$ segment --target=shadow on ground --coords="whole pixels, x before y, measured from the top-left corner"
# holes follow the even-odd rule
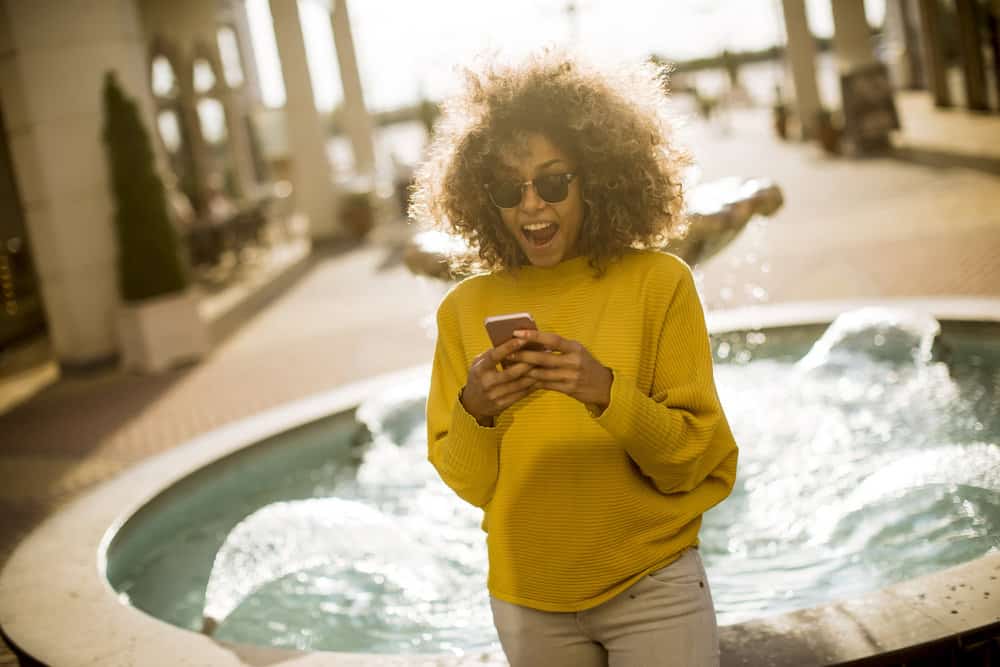
[[[962,168],[975,170],[994,175],[1000,176],[1000,159],[982,156],[969,155],[935,150],[925,148],[901,147],[888,152],[887,156],[897,160],[914,164],[939,168]]]

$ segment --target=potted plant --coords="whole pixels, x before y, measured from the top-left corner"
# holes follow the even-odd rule
[[[104,92],[104,138],[115,207],[114,222],[118,253],[117,261],[119,290],[122,302],[118,315],[118,330],[122,364],[127,368],[148,372],[162,371],[179,362],[198,360],[208,351],[208,337],[180,250],[176,231],[170,218],[165,188],[156,170],[152,146],[135,102],[127,97],[119,87],[113,73],[105,75]]]

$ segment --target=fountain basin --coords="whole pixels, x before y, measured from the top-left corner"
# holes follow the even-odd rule
[[[6,636],[28,653],[47,664],[178,664],[177,647],[182,647],[185,664],[234,665],[280,660],[292,665],[331,664],[330,652],[304,653],[228,643],[166,624],[120,602],[104,575],[107,564],[100,560],[125,525],[161,504],[187,495],[207,467],[222,461],[239,467],[241,457],[264,445],[271,436],[352,411],[363,399],[427,370],[417,369],[312,398],[208,434],[140,465],[81,498],[47,521],[18,547],[0,576],[0,616]],[[996,637],[1000,631],[998,604],[982,593],[997,590],[1000,558],[995,551],[972,562],[851,599],[779,616],[722,627],[724,664],[826,664],[870,658],[890,652],[951,650],[957,638]],[[710,329],[716,333],[827,323],[837,313],[868,303],[768,307],[709,315]],[[896,302],[933,313],[949,327],[971,326],[1000,328],[1000,301],[970,300]],[[344,654],[336,654],[336,665],[504,664],[500,655],[430,656]]]

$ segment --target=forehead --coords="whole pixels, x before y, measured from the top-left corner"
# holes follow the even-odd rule
[[[499,154],[499,160],[501,169],[528,175],[534,174],[536,170],[554,161],[570,164],[570,157],[561,150],[545,136],[539,133],[521,133],[510,142],[501,147]]]

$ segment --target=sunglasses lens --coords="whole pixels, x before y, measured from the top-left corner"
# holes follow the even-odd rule
[[[488,189],[494,203],[496,205],[503,208],[511,208],[516,206],[520,203],[521,197],[521,187],[518,182],[498,182],[490,185]]]
[[[539,197],[549,203],[556,203],[564,201],[568,194],[569,182],[572,178],[572,174],[555,174],[536,177],[531,182]],[[502,208],[513,208],[521,204],[523,191],[522,183],[515,181],[498,181],[488,185],[487,190],[494,204]]]
[[[564,174],[558,174],[539,177],[534,180],[535,187],[538,195],[548,203],[557,203],[562,201],[568,196],[568,180]]]

